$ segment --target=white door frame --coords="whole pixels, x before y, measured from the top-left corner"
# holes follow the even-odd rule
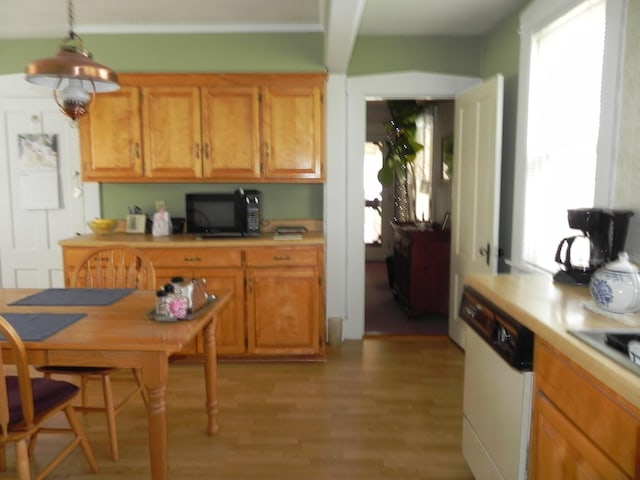
[[[377,98],[406,98],[449,99],[481,82],[480,78],[413,72],[396,73],[336,79],[335,88],[345,87],[346,100],[332,91],[333,83],[331,76],[328,83],[327,119],[331,119],[327,127],[328,156],[327,181],[325,192],[325,224],[327,240],[327,310],[329,316],[342,316],[345,320],[343,328],[344,337],[350,339],[360,339],[364,336],[365,264],[363,193],[362,157],[366,134],[366,100]],[[343,113],[346,117],[344,132],[336,131],[333,113]],[[331,288],[329,284],[335,280],[345,288]],[[332,205],[342,205],[342,209],[327,208]],[[341,106],[340,101],[347,103]]]

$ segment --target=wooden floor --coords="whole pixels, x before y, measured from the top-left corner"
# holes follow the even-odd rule
[[[461,455],[461,421],[463,353],[446,337],[372,339],[345,342],[342,346],[329,350],[327,362],[269,363],[221,363],[219,367],[220,433],[214,437],[205,436],[204,395],[201,380],[202,365],[172,364],[167,402],[169,415],[169,462],[171,479],[272,480],[417,480],[472,480],[471,475]],[[140,400],[121,413],[118,419],[121,458],[116,463],[110,459],[106,429],[101,417],[91,413],[82,417],[99,464],[99,474],[90,474],[82,456],[77,452],[57,469],[48,479],[115,479],[140,480],[149,478],[146,420],[143,404]],[[55,437],[40,436],[35,456],[43,461]],[[130,373],[125,372],[114,381],[116,390],[126,386]],[[7,449],[9,468],[13,469],[13,449]]]

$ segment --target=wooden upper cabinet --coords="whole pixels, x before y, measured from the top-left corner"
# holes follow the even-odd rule
[[[201,126],[200,91],[198,87],[163,86],[161,87],[142,87],[143,103],[142,107],[145,172],[145,177],[172,179],[176,178],[187,179],[202,178],[202,160],[204,148],[202,143]]]
[[[298,86],[288,84],[280,86],[272,86],[265,90],[263,102],[263,127],[265,158],[263,175],[265,179],[282,181],[299,180],[318,180],[323,178],[323,140],[322,89],[318,86]]]
[[[140,92],[138,87],[125,87],[116,92],[96,95],[94,101],[90,104],[89,114],[80,120],[80,134],[83,180],[88,181],[98,181],[117,178],[141,178],[143,174],[142,127],[140,112]]]
[[[202,106],[204,154],[203,161],[204,177],[216,179],[239,180],[254,180],[260,178],[261,151],[260,124],[260,92],[258,86],[221,86],[202,88]]]
[[[323,100],[325,76],[321,74],[121,74],[121,91],[97,95],[88,117],[80,121],[84,180],[108,182],[284,182],[319,183],[324,180],[324,121]]]

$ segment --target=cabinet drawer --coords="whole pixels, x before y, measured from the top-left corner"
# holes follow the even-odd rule
[[[149,257],[155,268],[170,267],[241,267],[242,263],[242,259],[241,250],[237,249],[207,248],[175,249],[149,249],[145,250],[145,254]]]
[[[310,247],[275,247],[273,248],[264,248],[248,249],[245,251],[246,259],[246,266],[251,267],[298,266],[316,266],[318,263],[318,253],[316,248]]]
[[[65,247],[63,250],[63,259],[65,268],[73,270],[78,265],[81,258],[85,256],[91,249],[89,248],[73,248]]]
[[[638,437],[640,437],[640,416],[631,406],[593,378],[589,378],[587,373],[556,352],[542,341],[535,341],[534,366],[536,388],[542,391],[558,409],[582,431],[591,441],[597,445],[632,478],[637,478],[638,471],[637,460]]]

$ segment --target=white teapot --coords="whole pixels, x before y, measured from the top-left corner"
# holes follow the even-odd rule
[[[598,306],[607,311],[620,314],[628,313],[632,313],[640,310],[640,272],[637,266],[636,266],[629,261],[627,252],[620,252],[617,260],[606,264],[595,272],[592,276],[590,282],[590,291],[593,298]]]

